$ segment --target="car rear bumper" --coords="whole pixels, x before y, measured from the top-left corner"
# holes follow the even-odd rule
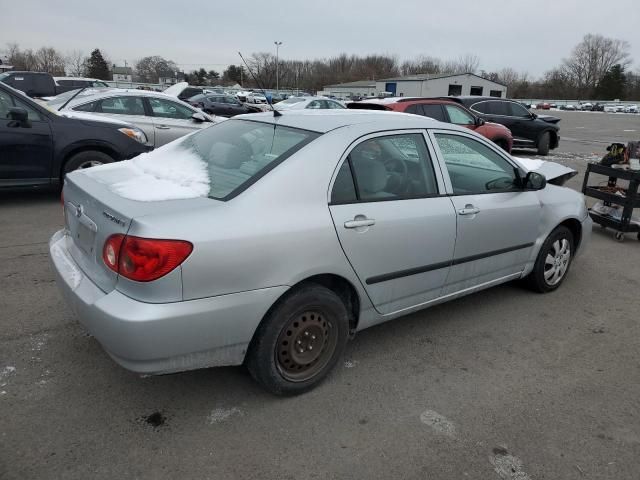
[[[62,229],[52,237],[49,243],[50,256],[57,282],[67,302],[82,323],[116,362],[125,368],[136,372],[150,374],[168,373],[213,366],[237,365],[242,363],[249,343],[259,323],[272,304],[287,290],[286,285],[195,300],[169,303],[144,303],[128,297],[116,290],[106,293],[96,286],[81,270],[69,253],[68,246],[71,240]]]

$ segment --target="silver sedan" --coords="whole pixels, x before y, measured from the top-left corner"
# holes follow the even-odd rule
[[[575,172],[553,162],[520,161],[468,129],[422,117],[397,113],[341,110],[327,113],[306,111],[241,115],[134,159],[68,174],[64,189],[65,227],[50,240],[50,254],[62,292],[84,325],[118,364],[137,372],[156,374],[213,366],[246,364],[255,380],[275,394],[297,394],[316,386],[340,359],[347,341],[359,330],[458,297],[515,279],[525,279],[537,292],[551,292],[561,285],[577,252],[587,247],[592,225],[582,195],[560,185]]]
[[[65,115],[86,118],[90,116],[104,117],[136,126],[144,132],[151,147],[159,147],[178,138],[211,125],[216,122],[216,118],[210,116],[173,96],[162,93],[141,90],[113,89],[89,89],[81,92],[73,91],[55,97],[47,103],[48,107],[58,110]]]

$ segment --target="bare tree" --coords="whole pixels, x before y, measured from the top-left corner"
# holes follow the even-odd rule
[[[85,54],[80,50],[73,50],[67,54],[65,58],[66,70],[69,75],[77,77],[82,77],[86,75],[86,64],[87,58]]]
[[[630,62],[629,50],[630,46],[627,41],[605,37],[601,35],[586,34],[583,39],[573,50],[571,56],[563,61],[562,67],[576,88],[579,96],[583,97],[591,95],[604,75],[614,65],[619,64],[624,67],[628,66]]]
[[[35,56],[37,64],[37,71],[47,72],[55,76],[65,76],[65,61],[62,55],[52,47],[42,47],[36,51]]]

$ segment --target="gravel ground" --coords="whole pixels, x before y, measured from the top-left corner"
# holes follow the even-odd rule
[[[590,249],[577,259],[560,291],[548,295],[533,294],[516,284],[504,285],[361,332],[349,345],[342,363],[322,386],[301,397],[281,399],[262,392],[242,368],[209,369],[167,376],[142,378],[118,367],[76,321],[58,294],[47,259],[46,241],[63,222],[57,195],[45,192],[0,192],[0,479],[176,479],[254,478],[259,479],[544,479],[637,479],[640,471],[640,244],[630,234],[624,244],[613,240],[611,232],[595,229]],[[599,158],[609,141],[640,138],[640,116],[571,112],[552,112],[563,118],[561,147],[550,158],[583,171],[586,160]],[[582,174],[569,184],[579,189]]]

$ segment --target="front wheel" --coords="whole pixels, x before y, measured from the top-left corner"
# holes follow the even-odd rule
[[[64,166],[64,173],[65,175],[75,170],[88,168],[104,164],[113,162],[113,158],[103,152],[97,151],[84,151],[76,154],[67,161]]]
[[[257,331],[247,354],[246,365],[253,378],[267,390],[278,395],[293,395],[302,393],[316,387],[332,369],[345,349],[349,329],[348,312],[342,300],[332,291],[320,285],[308,284],[294,290],[278,303],[264,319]]]
[[[567,228],[563,226],[558,226],[546,239],[541,248],[535,263],[534,268],[527,278],[529,286],[534,290],[541,293],[546,293],[557,289],[565,278],[570,266],[574,252],[574,240],[572,232]]]
[[[548,155],[550,148],[550,133],[547,131],[542,134],[539,139],[537,147],[537,151],[538,155],[544,156]]]

